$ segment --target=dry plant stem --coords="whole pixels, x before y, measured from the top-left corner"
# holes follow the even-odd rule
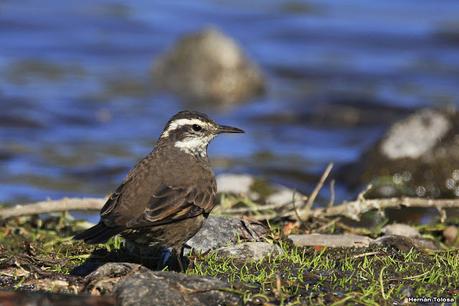
[[[333,206],[335,201],[335,180],[331,180],[330,185],[330,198],[329,202],[327,206],[329,208]]]
[[[370,185],[367,185],[365,189],[358,194],[357,199],[360,200],[360,201],[365,199],[365,195],[368,191],[372,189],[372,184],[368,184]]]
[[[303,216],[300,216],[302,220],[307,220],[309,216],[308,217],[308,212],[310,212],[312,208],[314,202],[318,194],[322,188],[333,167],[333,163],[330,163],[325,170],[320,179],[318,183],[309,197],[306,203],[306,205],[303,211]]]
[[[437,210],[440,216],[440,222],[443,223],[445,222],[447,217],[446,212],[444,208],[436,207]]]
[[[286,208],[292,205],[292,202],[289,202],[285,203],[275,203],[271,204],[261,205],[255,207],[251,207],[237,208],[224,210],[223,213],[228,214],[245,214],[243,213],[262,211],[279,209],[282,208]]]
[[[416,207],[427,208],[435,208],[441,210],[452,208],[459,208],[459,199],[429,199],[419,198],[403,197],[401,198],[373,199],[366,199],[346,202],[329,208],[317,208],[307,212],[308,216],[316,218],[325,217],[333,217],[344,216],[354,220],[359,220],[361,215],[371,210],[383,210],[389,208]],[[102,198],[64,198],[59,200],[51,200],[21,205],[0,209],[0,218],[3,219],[25,215],[59,212],[73,210],[99,211],[107,200]],[[291,203],[282,204],[278,204],[267,206],[263,206],[256,210],[266,210],[281,207],[291,206]],[[229,210],[232,213],[255,211],[252,207],[250,210]],[[284,216],[295,216],[295,212],[292,209],[284,214]],[[266,214],[265,216],[257,215],[260,220],[263,217],[270,218],[277,214]],[[304,218],[305,210],[299,210],[298,212],[302,218]]]
[[[317,229],[317,233],[318,231],[319,233],[336,224],[341,218],[342,217],[337,217],[333,219],[327,223],[323,225]]]
[[[359,235],[370,235],[371,233],[371,232],[368,228],[362,227],[353,227],[342,222],[338,221],[336,222],[336,226],[346,231],[347,233]]]
[[[106,199],[100,198],[65,198],[57,200],[50,200],[27,204],[1,209],[0,210],[0,219],[5,219],[25,215],[31,215],[36,214],[58,212],[76,210],[100,210],[105,203]]]
[[[292,203],[293,209],[297,218],[300,222],[304,222],[303,221],[301,218],[301,216],[300,216],[295,203],[296,203],[295,200],[295,193],[294,191],[293,196]]]
[[[300,213],[305,213],[313,217],[325,217],[344,216],[354,220],[360,220],[361,215],[371,210],[384,210],[388,208],[416,207],[425,208],[436,208],[442,210],[448,208],[459,208],[459,199],[430,199],[407,197],[402,197],[400,198],[372,199],[367,199],[345,202],[339,205],[328,208],[318,208],[308,212],[300,212]],[[291,211],[289,214],[293,216],[294,215]]]
[[[369,256],[378,255],[382,253],[379,251],[375,251],[373,252],[369,252],[361,254],[355,255],[351,258],[359,258]]]

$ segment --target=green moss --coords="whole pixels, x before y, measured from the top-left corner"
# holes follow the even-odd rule
[[[194,266],[187,271],[193,275],[208,275],[228,280],[243,297],[246,303],[256,304],[264,302],[283,305],[328,304],[335,303],[335,305],[353,303],[371,305],[386,304],[404,300],[408,291],[414,296],[438,296],[451,297],[459,282],[459,251],[447,251],[430,254],[424,254],[414,250],[405,253],[389,248],[374,247],[363,249],[330,249],[298,248],[282,242],[279,244],[285,252],[281,255],[254,262],[243,263],[227,258],[219,258],[214,254],[193,257]]]

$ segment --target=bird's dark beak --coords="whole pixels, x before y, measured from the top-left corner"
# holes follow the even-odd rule
[[[220,134],[221,133],[243,133],[245,132],[241,129],[234,127],[222,125],[219,125],[217,132]]]

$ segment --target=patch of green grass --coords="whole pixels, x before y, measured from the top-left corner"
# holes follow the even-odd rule
[[[239,293],[247,305],[260,305],[267,303],[278,305],[300,305],[311,304],[344,305],[353,304],[374,305],[389,304],[402,301],[409,295],[416,297],[457,297],[459,280],[459,250],[453,249],[426,253],[413,249],[404,253],[392,247],[373,246],[359,249],[299,248],[277,238],[281,236],[281,227],[277,224],[272,224],[271,229],[272,242],[278,244],[283,250],[282,254],[257,261],[242,262],[235,259],[218,256],[214,253],[190,256],[191,264],[186,273],[193,275],[217,277],[230,283],[232,291]],[[83,279],[71,275],[72,271],[90,258],[95,261],[130,261],[123,257],[123,240],[116,236],[104,245],[92,246],[71,239],[79,223],[63,218],[48,221],[27,220],[14,222],[0,227],[0,288],[37,289],[33,284],[37,280],[67,279],[72,285],[82,286]],[[54,290],[45,286],[46,290]]]
[[[280,242],[283,254],[257,261],[243,263],[229,258],[222,258],[214,254],[193,257],[193,266],[186,273],[193,275],[218,277],[227,281],[240,293],[247,304],[272,303],[278,305],[329,304],[340,305],[355,304],[376,305],[403,301],[408,294],[418,297],[424,296],[437,297],[453,297],[459,285],[459,252],[455,250],[438,252],[429,255],[413,249],[405,253],[390,248],[374,247],[358,249],[329,249],[299,248]]]

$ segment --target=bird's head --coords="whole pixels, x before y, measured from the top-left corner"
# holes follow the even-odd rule
[[[181,111],[171,118],[166,125],[160,137],[160,142],[170,144],[186,153],[201,157],[205,157],[207,154],[207,146],[214,137],[222,133],[244,133],[244,131],[238,128],[218,124],[212,120],[205,114],[199,112],[189,111]]]

